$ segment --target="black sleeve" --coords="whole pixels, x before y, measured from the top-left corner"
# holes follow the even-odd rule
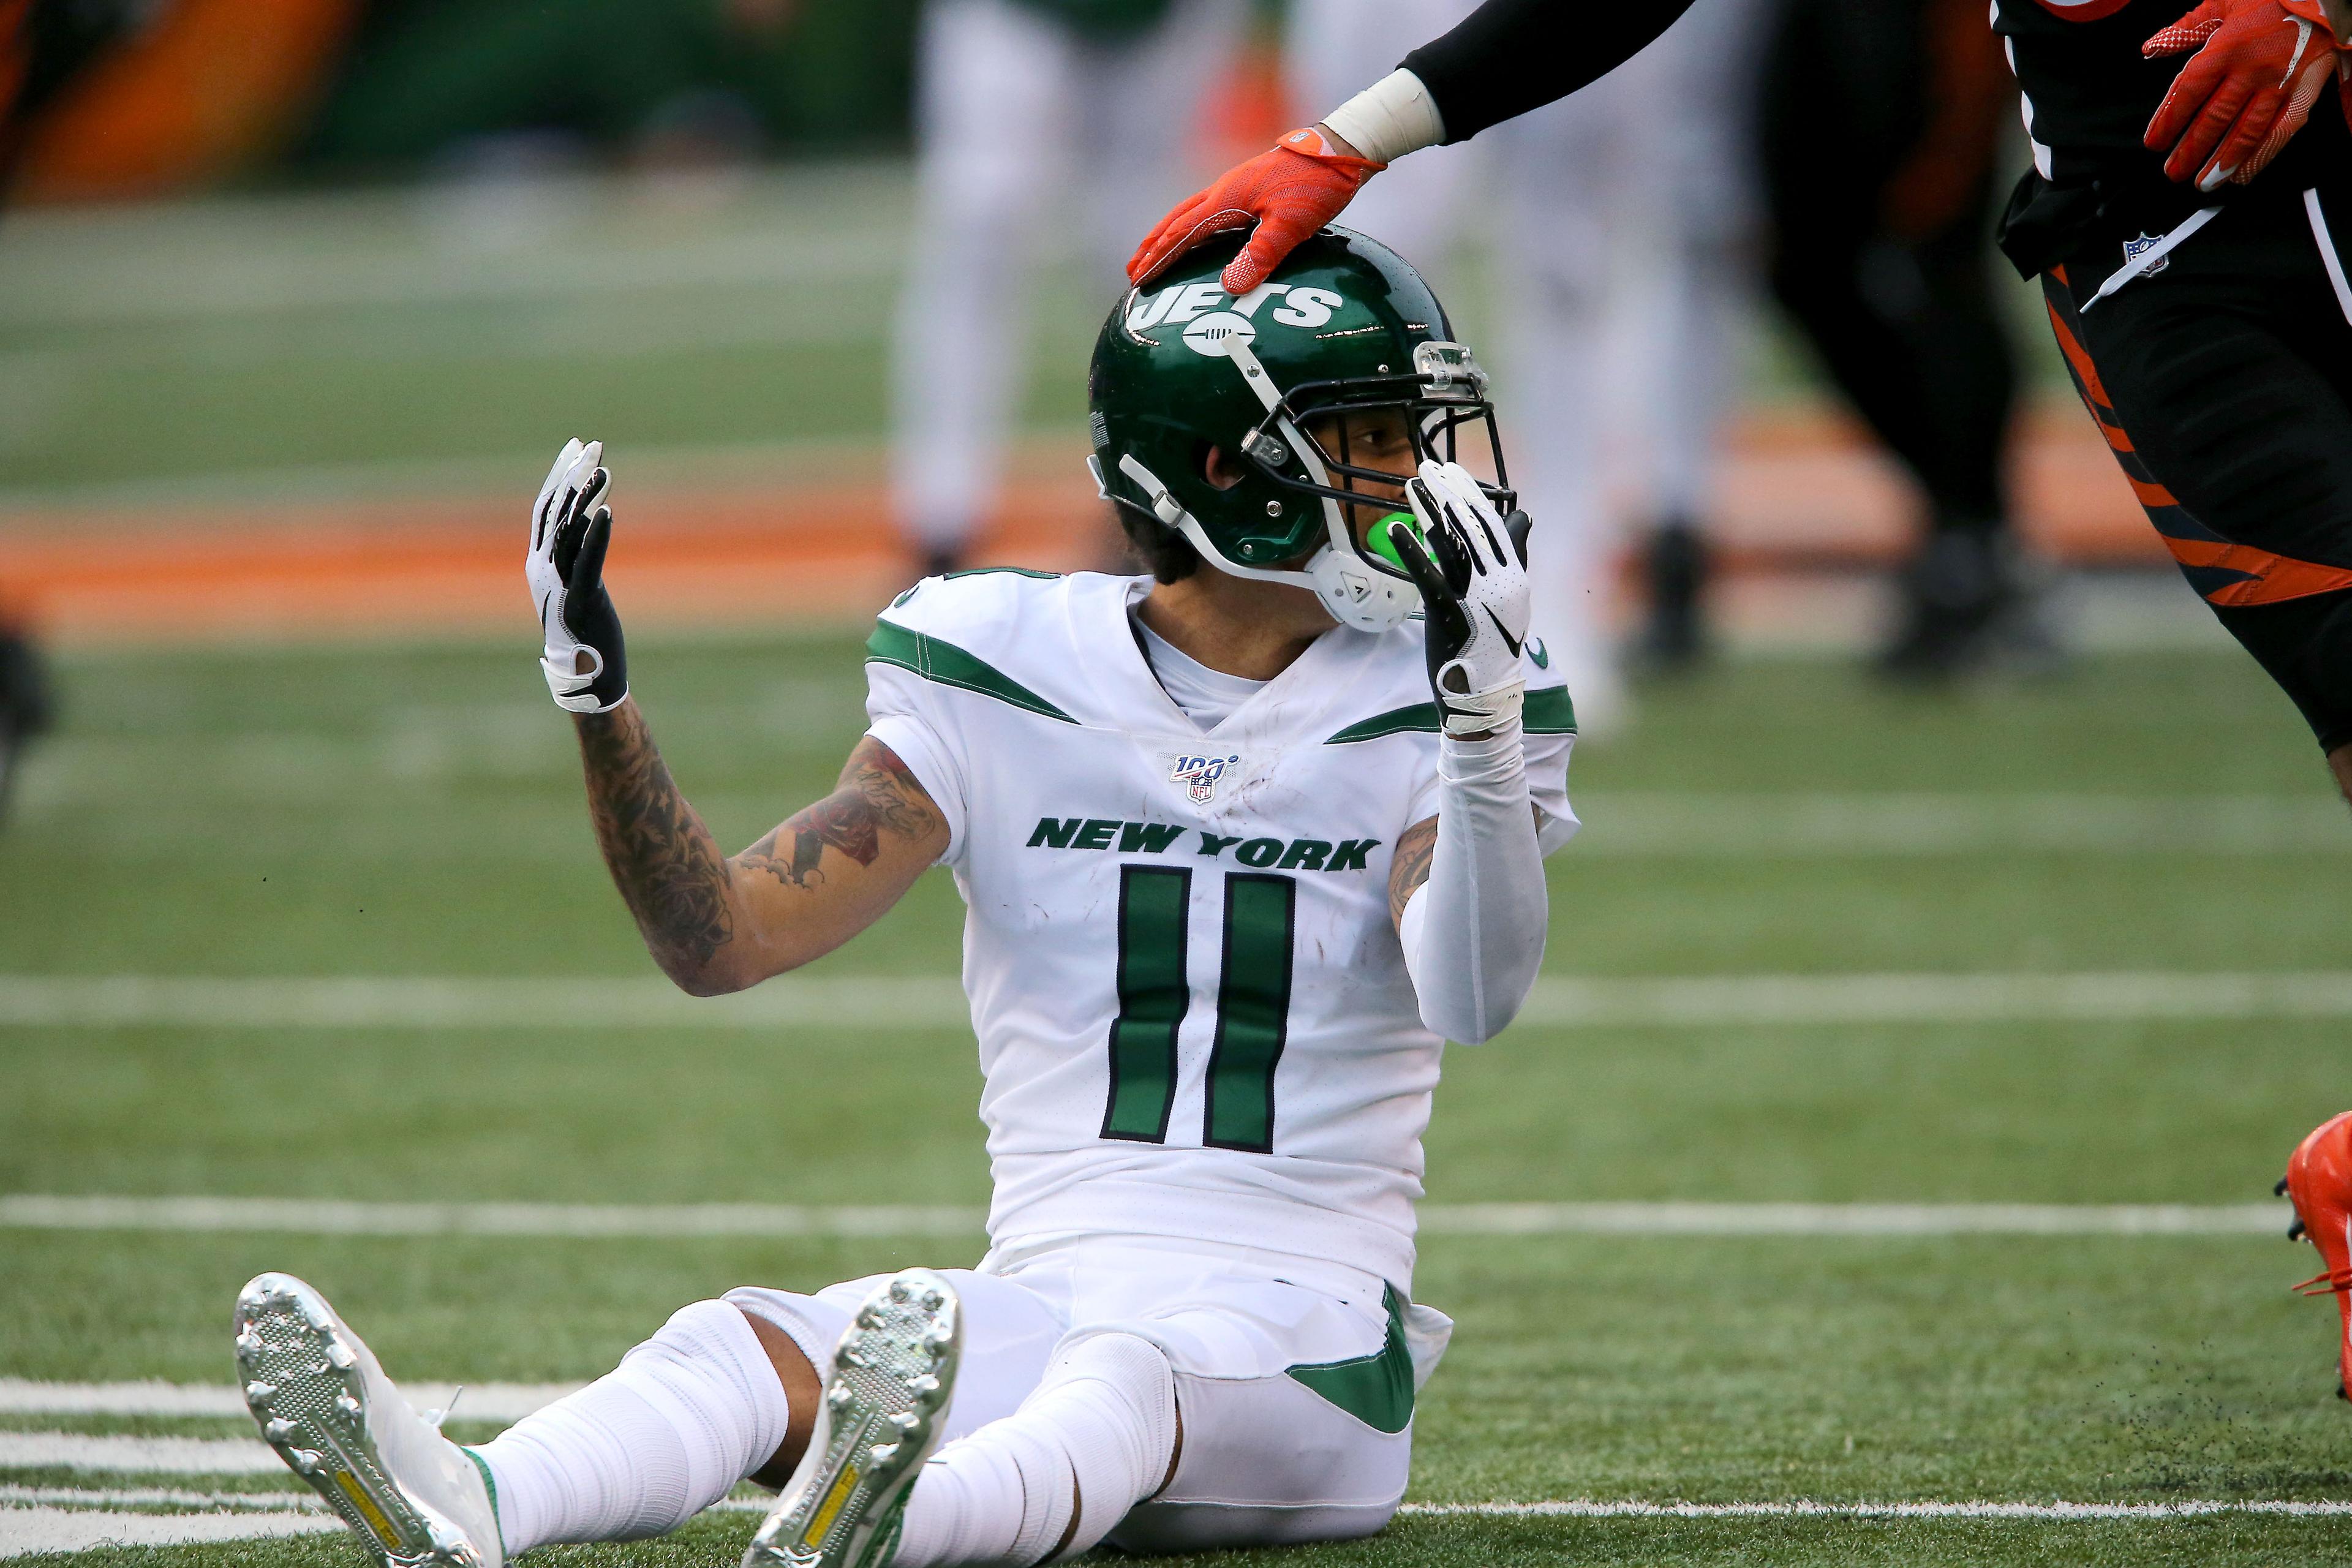
[[[1444,124],[1446,143],[1465,142],[1480,131],[1555,100],[1600,78],[1649,44],[1686,10],[1692,0],[1487,0],[1452,31],[1410,53],[1402,62],[1427,88]]]

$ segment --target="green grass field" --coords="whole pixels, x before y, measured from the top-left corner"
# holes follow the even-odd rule
[[[709,184],[585,179],[538,186],[293,194],[160,206],[11,213],[0,249],[0,530],[11,508],[71,500],[527,488],[542,469],[551,431],[591,430],[630,457],[632,476],[704,473],[717,452],[875,442],[887,424],[887,352],[913,204],[906,166],[876,162],[782,168]],[[1068,437],[1084,427],[1084,362],[1117,286],[1048,236],[1032,299],[1004,302],[1029,323],[1023,421]],[[1435,271],[1462,332],[1498,367],[1507,410],[1513,358],[1497,339],[1485,263],[1475,247]],[[2073,402],[2035,291],[2003,273],[2021,366],[2041,395]],[[1768,320],[1747,355],[1751,400],[1819,395],[1806,353]]]
[[[326,1288],[399,1374],[452,1382],[593,1377],[682,1302],[746,1281],[810,1286],[912,1261],[971,1262],[977,1233],[631,1239],[40,1228],[5,1220],[11,1195],[603,1204],[866,1203],[887,1157],[894,1204],[973,1208],[986,1196],[971,1037],[919,999],[953,984],[961,910],[942,874],[751,1028],[646,1003],[660,988],[593,854],[564,720],[546,701],[525,634],[498,647],[88,650],[64,658],[65,731],[31,760],[0,847],[0,1380],[229,1385],[228,1305],[251,1273],[288,1268]],[[2298,1503],[2352,1501],[2352,1419],[2328,1394],[2334,1314],[2286,1289],[2317,1265],[2276,1235],[1477,1235],[1455,1226],[1427,1237],[1415,1292],[1461,1323],[1421,1410],[1413,1511],[1372,1542],[1285,1555],[1292,1563],[2352,1563],[2347,1520],[2283,1513],[2063,1518],[1759,1516],[1770,1503]],[[877,164],[773,172],[729,187],[587,182],[519,193],[317,195],[12,217],[0,235],[0,552],[12,512],[77,501],[337,496],[528,484],[562,431],[594,428],[656,478],[774,468],[785,444],[873,468],[909,191],[903,169]],[[2352,828],[2288,704],[2238,656],[2095,658],[2067,681],[1920,699],[1825,662],[1759,661],[1654,694],[1628,738],[1579,756],[1571,784],[1589,828],[1553,865],[1552,980],[2261,974],[2345,971]],[[2210,1013],[2132,1005],[1988,1016],[1533,1024],[1452,1060],[1429,1141],[1432,1203],[2259,1204],[2301,1131],[2349,1101],[2343,1005]],[[640,643],[635,684],[684,786],[732,847],[823,791],[863,725],[856,641],[830,636]],[[48,1509],[172,1517],[224,1492],[291,1493],[282,1474],[85,1468],[40,1458],[43,1436],[244,1438],[241,1417],[12,1411],[0,1382],[0,1556]],[[531,983],[621,983],[637,1022],[327,1024],[237,1015],[295,981],[382,982],[395,1008],[448,981],[526,998]],[[1045,269],[1023,418],[1033,430],[1076,427],[1082,358],[1107,299],[1066,258]],[[336,1536],[83,1552],[54,1562],[149,1567],[356,1562]],[[711,1514],[667,1542],[545,1553],[580,1567],[731,1563],[753,1519]],[[221,1013],[110,1017],[104,1004],[138,977],[241,984]],[[1427,1510],[1583,1500],[1750,1507],[1687,1517],[1581,1518]],[[1812,396],[1801,357],[1769,332],[1751,365],[1750,397]],[[2027,366],[2050,391],[2056,360],[2021,315]],[[1475,262],[1455,311],[1482,342]]]
[[[2352,1417],[2328,1394],[2335,1313],[2286,1289],[2317,1263],[2273,1234],[2234,1236],[1431,1236],[1415,1292],[1461,1322],[1419,1417],[1418,1503],[2352,1500]],[[1921,700],[1831,663],[1763,660],[1654,694],[1633,733],[1575,762],[1585,835],[1550,863],[1556,977],[2266,972],[2342,968],[2352,831],[2286,702],[2242,658],[2184,655],[2093,660],[2066,681]],[[547,705],[525,638],[511,647],[78,653],[65,661],[66,731],[31,762],[0,855],[0,976],[613,978],[651,973],[593,855],[562,717]],[[867,1203],[887,1158],[894,1203],[976,1205],[986,1194],[971,1039],[955,1027],[861,1025],[855,1003],[772,1028],[284,1027],[82,1023],[0,1026],[0,1193],[590,1203]],[[2263,1200],[2295,1137],[2351,1099],[2340,1016],[1528,1026],[1452,1058],[1429,1142],[1433,1202],[1652,1200],[2217,1205]],[[226,1384],[228,1304],[253,1271],[288,1268],[326,1288],[397,1373],[448,1381],[592,1377],[680,1303],[744,1281],[813,1285],[908,1261],[970,1262],[980,1237],[571,1239],[0,1229],[0,1378]],[[2199,1519],[1518,1518],[1420,1512],[1370,1542],[1285,1557],[1319,1563],[2352,1563],[2345,1519],[2238,1513]],[[863,721],[856,642],[829,638],[647,643],[632,673],[681,783],[734,846],[825,788]],[[896,977],[952,974],[960,909],[938,874],[885,923],[814,972],[887,999]],[[354,1562],[336,1536],[86,1552],[57,1562],[217,1564]],[[754,1518],[713,1514],[668,1542],[549,1553],[584,1565],[731,1562]],[[0,1468],[0,1549],[17,1502],[46,1488],[283,1488],[285,1481]],[[226,1418],[14,1415],[0,1431],[236,1436]]]

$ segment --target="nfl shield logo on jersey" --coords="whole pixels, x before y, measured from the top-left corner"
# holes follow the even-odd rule
[[[1196,805],[1213,803],[1219,785],[1230,766],[1240,760],[1238,755],[1217,756],[1192,754],[1177,754],[1171,776],[1171,782],[1187,785],[1189,797]]]
[[[2138,237],[2123,242],[2124,262],[2127,266],[2140,255],[2162,244],[2164,237],[2144,233]],[[2145,268],[2143,275],[2151,277],[2167,269],[2169,264],[2169,255],[2159,255]]]

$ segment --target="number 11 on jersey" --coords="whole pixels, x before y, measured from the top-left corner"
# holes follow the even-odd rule
[[[1292,983],[1296,880],[1288,877],[1235,872],[1223,878],[1223,941],[1214,1040],[1208,1068],[1202,1130],[1204,1146],[1270,1153],[1275,1120],[1275,1074],[1285,1045]],[[1188,937],[1192,874],[1188,868],[1130,865],[1122,868],[1118,922],[1118,992],[1120,1009],[1108,1032],[1109,1087],[1102,1138],[1164,1143],[1177,1090],[1178,1033],[1191,1005]]]

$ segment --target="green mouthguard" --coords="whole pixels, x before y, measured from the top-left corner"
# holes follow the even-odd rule
[[[1391,524],[1402,523],[1416,541],[1426,546],[1426,535],[1412,512],[1400,510],[1390,513],[1375,521],[1368,531],[1366,547],[1370,553],[1392,565],[1402,572],[1408,569],[1389,536]]]

